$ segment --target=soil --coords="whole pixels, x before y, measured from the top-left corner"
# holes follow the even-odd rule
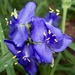
[[[71,20],[66,21],[66,28],[65,33],[73,38],[73,42],[75,42],[75,19],[71,19]]]

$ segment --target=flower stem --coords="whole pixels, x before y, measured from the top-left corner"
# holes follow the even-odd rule
[[[67,8],[63,8],[63,15],[62,22],[61,29],[63,32],[64,34],[65,30],[65,24],[67,12]]]
[[[64,34],[65,30],[65,24],[67,12],[67,8],[63,8],[63,15],[62,22],[61,29],[63,32]],[[60,60],[62,56],[61,52],[60,54],[59,52],[58,55],[55,61],[54,67],[52,69],[50,74],[48,75],[54,75],[54,73]]]

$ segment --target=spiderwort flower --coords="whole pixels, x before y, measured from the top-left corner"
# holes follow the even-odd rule
[[[18,59],[18,63],[21,64],[29,75],[34,75],[37,71],[37,66],[34,60],[35,59],[32,45],[25,45],[25,44],[21,46],[23,47],[17,47],[13,41],[9,40],[4,40],[5,43],[10,51],[13,53],[14,57],[12,58],[17,58]]]
[[[40,64],[42,62],[49,63],[53,62],[52,61],[53,56],[52,55],[53,52],[60,52],[64,50],[72,41],[71,37],[67,36],[69,35],[63,34],[61,30],[57,28],[52,25],[53,23],[52,24],[53,20],[52,18],[51,21],[51,22],[44,21],[42,18],[37,17],[33,17],[32,20],[32,27],[31,36],[32,40],[36,43],[34,43],[34,47],[36,54],[36,58]]]
[[[53,9],[49,7],[50,10],[49,13],[47,13],[47,15],[45,16],[45,21],[47,21],[48,24],[49,23],[52,22],[52,25],[57,27],[57,25],[59,18],[58,16],[60,13],[59,13],[60,11],[58,9],[56,9],[56,12]],[[53,21],[53,22],[52,21]]]
[[[27,30],[25,26],[27,24],[31,21],[31,17],[34,16],[36,6],[34,2],[31,2],[27,3],[25,7],[21,9],[21,10],[18,14],[15,9],[14,13],[10,14],[14,16],[12,16],[12,22],[10,19],[8,22],[9,28],[10,26],[9,36],[17,46],[21,46],[25,41],[25,39],[26,41],[28,37],[28,33]]]

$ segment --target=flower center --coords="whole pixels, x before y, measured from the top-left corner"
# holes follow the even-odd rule
[[[58,40],[56,38],[56,34],[54,34],[49,30],[48,29],[47,35],[44,31],[44,40],[47,44],[48,43],[52,44],[58,42]]]
[[[28,56],[22,54],[20,50],[18,50],[17,53],[17,55],[13,56],[13,59],[18,58],[20,59],[21,58],[25,61],[26,61],[30,62],[30,58],[29,60]]]

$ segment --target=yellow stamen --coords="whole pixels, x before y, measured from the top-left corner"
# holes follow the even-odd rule
[[[61,11],[57,9],[56,8],[56,12],[60,13],[59,12]]]
[[[11,16],[15,15],[14,14],[14,12],[11,12]]]
[[[49,9],[49,10],[53,10],[50,6]]]
[[[46,36],[46,33],[44,31],[43,35]]]
[[[48,40],[50,40],[50,38],[45,39]]]
[[[57,41],[59,40],[55,39],[54,38],[55,42],[59,42]]]
[[[7,20],[7,24],[8,26],[8,22]]]
[[[9,19],[5,18],[6,21]]]
[[[19,63],[17,62],[13,63],[16,65]]]
[[[57,17],[60,13],[56,13]]]
[[[27,58],[28,62],[30,62],[29,58],[28,60]]]
[[[48,33],[51,34],[51,32],[52,31],[48,30]]]
[[[10,21],[10,24],[12,24],[12,21]]]
[[[54,11],[50,6],[49,8],[50,12],[49,10],[50,13],[54,12]]]
[[[17,53],[21,53],[20,49]]]
[[[54,36],[56,36],[56,34],[51,35]]]
[[[15,56],[12,57],[13,59],[17,57]]]
[[[24,55],[22,59],[25,59],[27,57],[25,56]]]

